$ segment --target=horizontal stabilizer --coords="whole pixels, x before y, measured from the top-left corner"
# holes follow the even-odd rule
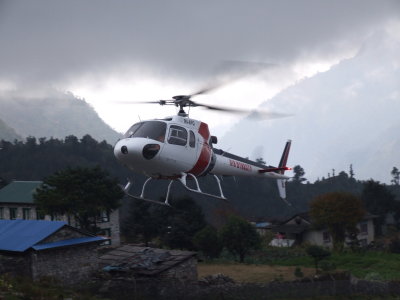
[[[279,172],[281,171],[292,170],[292,168],[288,167],[284,166],[286,167],[282,167],[270,168],[264,169],[257,171],[260,173],[277,172],[281,173]]]

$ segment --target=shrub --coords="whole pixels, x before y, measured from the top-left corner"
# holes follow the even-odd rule
[[[389,247],[389,251],[392,253],[400,253],[400,240],[397,236],[396,238],[393,238],[390,242]]]
[[[383,280],[383,277],[377,272],[369,272],[371,273],[367,273],[364,279],[366,280],[379,281]]]
[[[304,275],[300,267],[296,267],[296,268],[294,272],[295,277],[299,278],[303,278],[304,276]]]
[[[311,256],[314,260],[315,268],[317,274],[318,272],[318,266],[319,262],[325,258],[329,257],[331,255],[330,251],[322,247],[315,245],[310,245],[306,250],[307,254]]]
[[[335,263],[332,262],[327,260],[323,260],[319,262],[319,265],[322,271],[327,272],[333,271],[337,268],[336,267]]]
[[[220,256],[222,249],[222,243],[217,231],[214,227],[208,225],[201,230],[197,232],[193,238],[193,242],[197,249],[203,252],[204,255],[208,258],[216,258]]]
[[[221,232],[221,236],[223,244],[229,252],[236,256],[239,256],[239,261],[243,262],[246,255],[248,255],[250,251],[255,249],[259,249],[261,245],[261,239],[254,226],[242,218],[235,216],[230,216],[227,223],[222,227]]]

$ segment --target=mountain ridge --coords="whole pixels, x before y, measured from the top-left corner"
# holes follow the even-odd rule
[[[275,111],[286,111],[294,114],[295,117],[255,123],[247,119],[237,123],[223,138],[225,144],[234,144],[235,152],[250,153],[256,147],[268,141],[269,147],[265,149],[263,157],[269,164],[276,164],[282,147],[286,139],[293,139],[292,153],[289,158],[289,165],[301,164],[310,180],[315,180],[333,173],[332,169],[336,169],[336,174],[343,170],[348,171],[351,163],[359,179],[368,179],[372,177],[384,182],[390,182],[390,172],[394,165],[400,167],[400,139],[396,132],[400,132],[400,122],[397,117],[400,109],[400,41],[387,39],[383,33],[372,37],[355,57],[342,61],[327,71],[303,80],[281,92],[273,98],[265,102],[261,107]],[[240,144],[235,143],[239,135],[241,140]]]
[[[36,96],[25,91],[24,95],[20,92],[9,92],[0,94],[0,118],[6,127],[12,129],[20,138],[25,138],[29,136],[33,136],[38,138],[43,137],[64,138],[69,135],[74,135],[78,137],[82,137],[87,134],[91,135],[95,139],[99,141],[105,140],[112,145],[120,138],[121,134],[114,130],[100,118],[93,108],[88,103],[68,92],[64,93],[55,90],[51,90],[40,96]],[[9,133],[7,136],[5,129],[0,129],[0,137],[6,140],[10,140]]]

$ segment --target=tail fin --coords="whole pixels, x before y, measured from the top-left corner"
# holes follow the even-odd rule
[[[287,170],[292,170],[286,166],[288,158],[291,145],[291,140],[288,140],[286,144],[280,161],[276,172],[283,175],[286,169]],[[277,179],[277,183],[280,196],[284,201],[286,198],[286,179]],[[290,205],[289,203],[285,201],[287,203]]]

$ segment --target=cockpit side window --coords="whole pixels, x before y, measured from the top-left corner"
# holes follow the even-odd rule
[[[164,143],[165,139],[166,127],[167,127],[165,122],[157,121],[144,121],[146,122],[142,122],[134,124],[127,132],[124,136],[126,138],[140,137],[152,139],[157,140]]]
[[[190,130],[189,145],[192,149],[193,148],[195,147],[195,136],[194,132]]]
[[[180,126],[172,125],[171,124],[169,131],[168,139],[168,143],[176,145],[180,145],[185,146],[187,143],[187,134],[188,136],[186,129]]]

